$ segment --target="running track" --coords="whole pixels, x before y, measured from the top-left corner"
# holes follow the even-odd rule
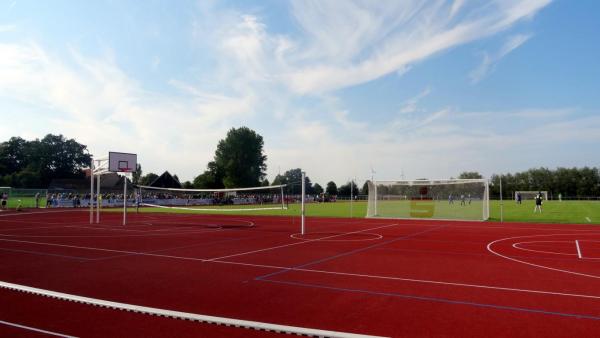
[[[589,225],[568,225],[308,218],[308,236],[297,235],[298,220],[288,217],[263,217],[152,214],[129,215],[130,224],[122,227],[119,214],[103,214],[103,223],[91,225],[85,212],[59,210],[47,212],[0,213],[0,336],[22,337],[133,337],[259,337],[281,336],[269,326],[264,330],[214,324],[200,316],[213,316],[245,323],[382,336],[480,337],[485,336],[536,337],[600,337],[600,228]],[[197,317],[157,317],[154,309]],[[85,297],[91,301],[73,301],[72,297]],[[98,306],[97,302],[111,302],[118,305]],[[142,311],[125,311],[136,306]],[[60,296],[48,297],[49,292]]]

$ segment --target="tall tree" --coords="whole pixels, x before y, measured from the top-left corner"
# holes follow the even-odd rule
[[[40,140],[28,141],[18,137],[14,137],[0,145],[0,176],[4,176],[2,182],[10,181],[11,185],[17,187],[46,187],[53,178],[70,178],[83,177],[83,168],[89,167],[91,159],[86,146],[79,143],[72,139],[67,139],[62,135],[55,135],[49,134]]]
[[[361,194],[364,195],[368,195],[369,190],[368,186],[368,182],[366,180],[361,189]]]
[[[476,172],[463,172],[457,177],[460,179],[480,179],[483,177],[480,173]]]
[[[353,196],[357,196],[359,194],[359,190],[355,182],[351,181],[343,185],[338,188],[338,195],[342,196],[346,196],[350,197],[351,195],[351,190]]]
[[[320,185],[321,184],[315,183],[312,188],[312,189],[314,193],[315,194],[319,195],[324,192],[324,190],[322,186]]]
[[[222,169],[223,173],[223,177],[222,182],[225,187],[244,187],[259,186],[262,180],[266,175],[266,161],[267,157],[263,150],[264,142],[262,137],[254,131],[246,127],[230,129],[225,139],[221,140],[218,145],[215,154],[214,161],[218,168]]]
[[[197,176],[193,181],[194,187],[202,189],[219,189],[224,188],[223,179],[224,174],[222,168],[218,167],[216,161],[210,161],[207,166],[207,170],[202,174]]]
[[[143,174],[142,167],[140,163],[137,163],[136,166],[136,171],[132,173],[132,183],[137,185],[138,183],[139,185],[140,178],[141,178]]]
[[[149,185],[160,176],[154,173],[148,173],[140,178],[139,180],[139,184],[142,185]]]
[[[326,188],[326,193],[330,195],[337,195],[338,193],[338,189],[336,183],[332,181],[331,181],[327,183]]]

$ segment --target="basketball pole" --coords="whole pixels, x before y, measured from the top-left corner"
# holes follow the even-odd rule
[[[124,184],[123,205],[123,226],[125,226],[127,221],[127,176],[125,175],[123,176],[124,180]]]

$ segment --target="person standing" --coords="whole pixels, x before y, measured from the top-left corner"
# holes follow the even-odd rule
[[[39,208],[40,194],[39,192],[36,192],[35,197],[35,208]]]
[[[535,204],[534,213],[539,210],[540,214],[542,213],[542,202],[543,198],[541,192],[540,192],[536,195],[535,200]]]
[[[0,197],[1,197],[1,200],[0,209],[5,210],[3,209],[7,209],[8,199],[8,194],[5,192],[3,192]]]
[[[521,192],[517,192],[516,196],[517,204],[522,204],[522,197],[520,193]]]

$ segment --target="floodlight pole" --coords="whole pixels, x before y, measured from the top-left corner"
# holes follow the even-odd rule
[[[304,235],[305,233],[305,173],[303,170],[301,175],[302,179],[301,186],[301,234]]]

